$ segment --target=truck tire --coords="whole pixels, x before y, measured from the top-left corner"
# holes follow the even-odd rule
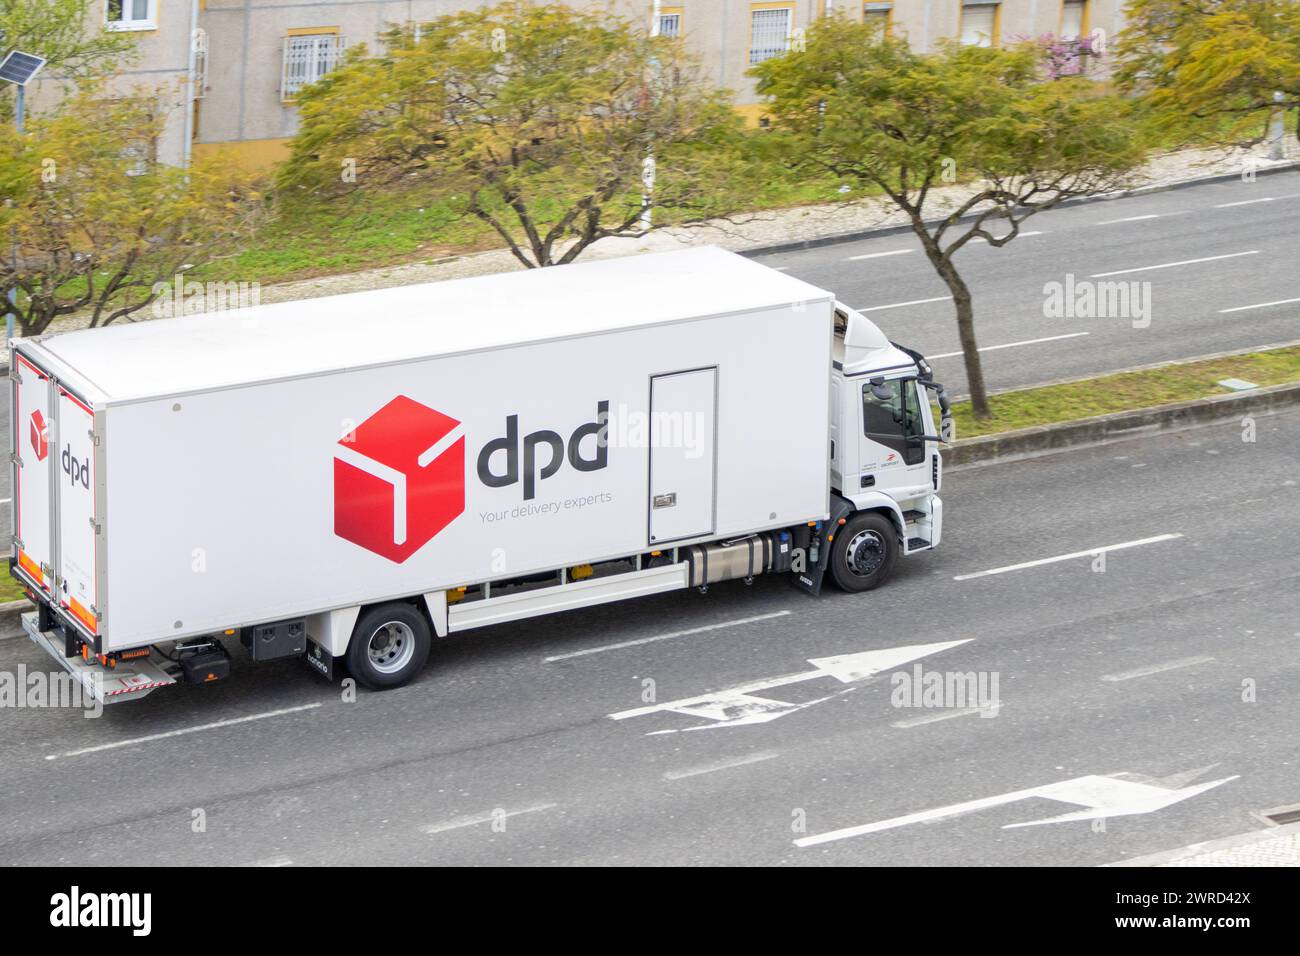
[[[853,516],[837,531],[831,544],[830,569],[833,580],[845,592],[856,593],[874,589],[883,583],[891,574],[898,555],[899,546],[896,528],[890,519],[879,513],[869,512]]]
[[[394,602],[372,607],[362,613],[355,626],[346,655],[349,670],[360,684],[375,691],[405,685],[421,671],[430,653],[431,637],[428,622],[416,607],[406,603]]]

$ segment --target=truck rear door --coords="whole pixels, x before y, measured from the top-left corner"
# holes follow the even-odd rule
[[[94,418],[92,407],[60,385],[57,389],[57,412],[59,448],[59,467],[56,473],[58,514],[56,566],[58,570],[58,603],[91,635],[98,633],[96,582],[96,537],[97,527]]]
[[[52,597],[54,590],[52,483],[52,463],[58,456],[55,450],[52,384],[49,376],[21,354],[15,354],[12,416],[14,459],[14,528],[16,557],[19,569],[30,584]]]

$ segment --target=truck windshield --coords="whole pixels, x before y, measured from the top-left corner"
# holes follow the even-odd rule
[[[870,384],[864,384],[862,388],[864,435],[899,453],[906,464],[919,464],[925,457],[924,443],[913,440],[925,432],[915,380],[892,380],[884,384],[891,394],[888,399],[877,398]]]

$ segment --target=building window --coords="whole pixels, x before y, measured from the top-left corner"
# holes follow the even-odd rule
[[[865,2],[863,6],[863,22],[877,25],[882,35],[888,33],[892,12],[892,2]]]
[[[786,7],[777,8],[760,8],[751,10],[751,37],[749,59],[750,64],[756,64],[784,53],[789,49],[792,8]]]
[[[1064,0],[1062,7],[1061,26],[1059,34],[1061,38],[1074,40],[1083,36],[1086,28],[1087,14],[1087,0]]]
[[[681,23],[682,15],[680,11],[662,12],[658,18],[657,31],[659,36],[670,38],[677,38],[681,36]]]
[[[139,30],[156,29],[155,14],[156,0],[108,0],[106,7],[106,26],[112,30]]]
[[[965,0],[961,13],[960,43],[964,45],[987,47],[998,45],[998,18],[999,4],[989,2],[975,2]]]
[[[281,91],[281,100],[291,100],[305,87],[317,81],[336,66],[345,47],[344,39],[333,33],[291,35],[284,39]]]

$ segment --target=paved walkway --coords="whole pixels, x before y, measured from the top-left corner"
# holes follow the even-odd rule
[[[1300,867],[1300,824],[1289,824],[1284,826],[1256,831],[1220,840],[1195,844],[1175,850],[1125,861],[1111,865],[1126,867]]]

